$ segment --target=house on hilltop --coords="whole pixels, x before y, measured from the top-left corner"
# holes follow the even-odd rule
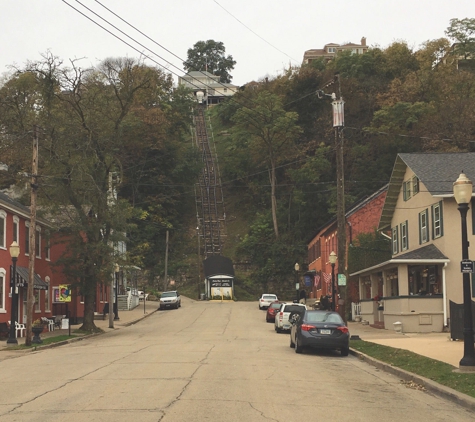
[[[219,104],[221,102],[227,97],[234,95],[239,89],[236,85],[220,82],[220,77],[212,74],[206,71],[190,71],[185,75],[178,78],[178,85],[184,86],[193,90],[193,94],[196,98],[198,103],[201,103],[211,105]]]
[[[351,43],[341,44],[330,43],[325,45],[322,49],[312,49],[305,51],[303,59],[303,64],[308,64],[312,61],[322,59],[326,61],[329,61],[334,59],[339,52],[349,51],[353,54],[363,54],[368,51],[368,47],[366,44],[366,38],[362,36],[360,44]]]

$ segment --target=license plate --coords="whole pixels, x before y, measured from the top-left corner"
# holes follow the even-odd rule
[[[321,329],[320,332],[322,334],[327,335],[331,334],[331,330],[329,329]]]

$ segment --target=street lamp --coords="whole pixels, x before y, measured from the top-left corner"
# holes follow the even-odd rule
[[[337,257],[336,253],[333,250],[330,254],[329,259],[332,269],[331,277],[332,285],[332,311],[336,311],[336,299],[335,295],[336,291],[335,286],[335,277],[334,270]]]
[[[9,249],[10,254],[12,259],[11,282],[10,281],[11,289],[11,316],[9,337],[6,344],[18,344],[16,337],[16,329],[17,307],[18,300],[16,290],[17,290],[16,273],[16,263],[20,252],[20,248],[17,242],[13,241]]]
[[[118,307],[118,292],[119,276],[119,272],[120,268],[118,264],[116,264],[115,267],[115,292],[114,311],[114,320],[119,320]]]
[[[299,279],[298,275],[299,269],[300,268],[298,263],[295,263],[294,268],[296,277],[296,281],[295,285],[296,289],[296,294],[297,304],[299,301]]]
[[[475,367],[475,360],[474,337],[471,302],[470,273],[463,272],[463,296],[464,318],[464,356],[460,361],[459,365],[465,367]],[[462,252],[462,261],[469,261],[469,254],[468,252],[469,244],[467,236],[467,222],[466,218],[472,196],[472,183],[462,171],[458,179],[453,184],[454,197],[457,203],[461,218]]]

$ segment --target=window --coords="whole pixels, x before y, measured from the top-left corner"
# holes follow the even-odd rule
[[[29,255],[29,244],[30,246],[29,237],[29,223],[25,223],[25,255]]]
[[[400,224],[401,244],[401,251],[409,250],[407,249],[409,248],[408,241],[408,222],[406,221]]]
[[[328,52],[331,53],[335,53],[336,50],[335,47],[328,47]]]
[[[404,202],[408,200],[412,197],[419,193],[419,179],[415,176],[412,177],[412,178],[404,182],[403,183],[403,196]]]
[[[0,247],[2,248],[6,248],[6,215],[5,211],[1,210],[0,213]]]
[[[6,274],[5,269],[1,268],[0,269],[0,313],[5,313],[6,309],[5,308],[5,300],[6,302],[5,293],[5,288],[6,290],[5,281],[6,278],[5,275]]]
[[[439,203],[432,205],[431,209],[432,219],[432,238],[435,239],[443,236],[443,223],[442,206],[442,202],[439,202]]]
[[[35,254],[37,258],[41,258],[41,228],[39,227],[36,228],[35,247]]]
[[[16,241],[18,244],[19,238],[19,219],[17,216],[13,216],[13,224],[12,228],[13,232],[13,241]]]
[[[49,232],[46,232],[45,247],[45,258],[48,262],[51,258],[51,251],[50,236]]]
[[[50,279],[47,275],[45,278],[45,281],[48,285],[47,289],[45,291],[45,311],[49,311],[51,310],[50,289]]]
[[[398,232],[398,228],[397,226],[392,228],[392,251],[393,255],[398,253],[399,251],[399,245]]]
[[[40,306],[40,290],[34,290],[35,306],[35,312],[39,312],[41,311]]]
[[[428,233],[428,213],[427,209],[419,213],[419,243],[422,244],[428,242],[429,238]]]

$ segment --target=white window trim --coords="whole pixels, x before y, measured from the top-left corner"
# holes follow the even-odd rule
[[[35,252],[36,258],[42,259],[41,258],[41,227],[36,227],[36,231],[35,246]],[[38,254],[36,254],[36,244],[38,241]]]
[[[429,231],[428,222],[428,214],[427,210],[425,210],[419,213],[419,222],[420,238],[421,244],[427,243],[429,240],[429,234],[428,229]],[[425,218],[425,226],[423,226],[423,215]],[[425,238],[424,240],[424,236],[425,234]]]
[[[441,203],[437,203],[433,205],[432,211],[433,227],[434,227],[433,231],[433,235],[434,239],[436,239],[442,237],[442,220],[443,222],[442,215],[442,208]],[[438,209],[439,219],[435,218],[437,209]],[[437,236],[436,232],[438,228],[439,233]],[[438,227],[436,227],[437,222],[438,223]]]
[[[3,294],[2,301],[3,306],[0,306],[0,313],[6,313],[6,301],[7,297],[6,292],[7,285],[6,280],[6,271],[4,268],[0,268],[0,277],[3,277],[3,281],[0,281],[0,283],[3,283],[2,296]],[[9,285],[8,288],[10,288]]]
[[[25,223],[25,238],[23,239],[25,243],[25,256],[29,256],[29,234],[30,224],[27,220]],[[28,230],[28,249],[26,246],[26,233]]]
[[[399,239],[398,226],[394,226],[391,231],[392,247],[392,254],[395,255],[399,253]]]
[[[0,245],[0,249],[6,250],[7,249],[6,240],[6,228],[7,214],[4,210],[0,210],[0,218],[3,218],[3,246]]]
[[[405,251],[409,249],[408,240],[408,230],[407,223],[406,221],[400,224],[401,250],[401,251]]]
[[[14,217],[13,215],[13,223],[16,224],[16,231],[15,236],[16,234],[16,240],[18,244],[20,244],[19,240],[19,229],[20,221],[19,217],[15,215]]]

